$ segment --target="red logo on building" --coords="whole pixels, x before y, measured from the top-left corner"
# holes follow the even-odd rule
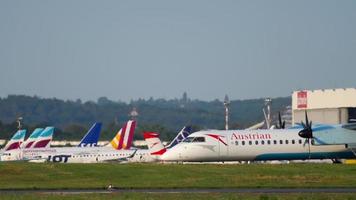
[[[297,108],[307,108],[307,91],[299,91],[297,94]]]

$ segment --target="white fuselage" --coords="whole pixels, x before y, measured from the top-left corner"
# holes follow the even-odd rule
[[[127,161],[130,162],[154,162],[158,161],[155,156],[153,156],[151,155],[149,150],[147,149],[137,149],[136,153],[135,154],[132,158],[128,158]]]
[[[184,141],[170,149],[160,156],[160,160],[167,161],[239,161],[262,160],[293,160],[316,159],[327,159],[350,158],[354,157],[353,153],[343,145],[308,145],[307,139],[301,138],[297,133],[301,130],[294,129],[284,130],[233,130],[229,131],[215,130],[201,131],[193,133]]]
[[[68,163],[92,163],[108,161],[113,161],[127,158],[134,154],[135,150],[116,150],[110,147],[63,147],[61,148],[41,148],[19,149],[7,151],[2,154],[0,160],[3,161],[28,160],[31,161],[31,160]]]

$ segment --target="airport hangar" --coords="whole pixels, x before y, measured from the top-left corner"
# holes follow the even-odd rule
[[[299,123],[302,121],[305,121],[305,110],[307,111],[308,117],[314,124],[318,123],[323,124],[336,124],[345,123],[356,122],[356,88],[343,88],[339,89],[310,90],[294,91],[292,95],[292,124]]]

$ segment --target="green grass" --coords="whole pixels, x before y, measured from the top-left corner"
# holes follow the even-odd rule
[[[77,164],[25,163],[21,162],[7,163],[0,163],[0,189],[29,189],[33,188],[44,189],[59,189],[70,188],[74,189],[87,188],[103,188],[112,183],[115,187],[130,188],[250,188],[307,188],[311,187],[315,188],[336,187],[356,187],[356,165],[311,164],[295,164],[275,165],[261,164],[239,165],[188,165],[166,164]]]
[[[114,199],[128,199],[132,200],[141,199],[168,199],[172,200],[181,199],[187,200],[194,199],[202,199],[207,200],[222,199],[222,200],[226,199],[233,200],[237,199],[258,200],[279,200],[281,199],[296,200],[347,200],[356,199],[356,195],[354,194],[301,194],[300,193],[294,194],[230,194],[232,193],[226,194],[213,193],[205,194],[186,194],[188,193],[177,194],[141,193],[126,193],[104,194],[83,194],[65,195],[61,194],[55,195],[43,194],[37,193],[39,194],[26,194],[22,195],[6,194],[2,194],[0,199],[8,199],[31,200],[52,199],[65,200],[70,199],[87,200]]]

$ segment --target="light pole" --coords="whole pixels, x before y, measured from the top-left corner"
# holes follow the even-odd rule
[[[265,101],[265,105],[267,108],[267,114],[264,108],[263,109],[264,114],[266,123],[267,129],[270,129],[271,125],[271,104],[272,102],[271,98],[266,98]]]
[[[21,120],[23,120],[23,117],[18,117],[16,121],[18,124],[18,128],[17,126],[18,130],[21,130],[22,127]]]
[[[228,126],[229,120],[229,106],[230,102],[228,96],[229,95],[225,95],[224,103],[225,111],[225,130],[228,130],[229,128],[229,124]]]

